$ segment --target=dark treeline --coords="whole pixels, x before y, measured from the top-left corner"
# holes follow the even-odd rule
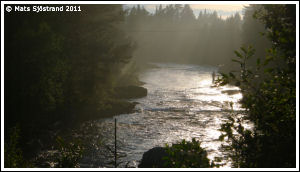
[[[22,146],[26,146],[27,142],[35,137],[40,137],[39,132],[57,121],[62,121],[63,126],[67,126],[84,119],[98,118],[131,111],[135,105],[121,99],[116,93],[116,88],[120,86],[136,84],[129,74],[131,69],[123,70],[130,61],[133,50],[133,44],[121,29],[124,22],[124,12],[121,5],[81,5],[81,12],[19,12],[5,13],[5,95],[5,137],[9,138],[8,129],[19,123],[21,130]]]
[[[189,5],[170,4],[163,8],[162,5],[157,6],[154,14],[149,13],[144,7],[139,5],[127,10],[126,21],[126,30],[137,43],[137,49],[134,53],[134,57],[139,61],[161,61],[170,62],[191,63],[217,65],[221,66],[231,64],[231,59],[233,56],[233,51],[237,49],[244,44],[254,44],[257,49],[257,56],[265,55],[265,50],[268,46],[267,38],[259,36],[259,32],[265,31],[264,25],[260,22],[252,18],[256,5],[252,5],[245,8],[243,20],[239,12],[224,19],[215,12],[201,11],[197,18]]]

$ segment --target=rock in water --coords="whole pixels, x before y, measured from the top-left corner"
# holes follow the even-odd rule
[[[220,92],[230,95],[232,95],[240,93],[240,90],[225,90]]]
[[[164,148],[160,147],[155,147],[151,149],[144,153],[140,164],[137,166],[140,168],[162,168],[166,166],[164,166],[165,160],[162,159],[162,158],[168,155]]]
[[[137,98],[141,98],[147,96],[147,89],[139,86],[135,86],[129,85],[131,86],[117,87],[116,86],[115,90],[117,97],[125,99]]]

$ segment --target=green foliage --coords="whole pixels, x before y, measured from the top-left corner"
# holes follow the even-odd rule
[[[79,162],[82,157],[84,149],[82,145],[78,140],[74,140],[70,142],[66,142],[65,140],[58,136],[56,140],[57,143],[59,148],[59,153],[57,157],[56,158],[56,166],[54,167],[63,168],[74,168],[79,167]]]
[[[251,48],[240,48],[244,54],[236,53],[240,60],[235,62],[241,64],[240,77],[235,77],[224,75],[223,79],[219,79],[218,83],[227,82],[239,82],[243,95],[241,102],[243,107],[247,110],[244,118],[238,118],[235,114],[231,114],[231,118],[226,123],[221,126],[222,135],[220,137],[220,141],[225,139],[230,142],[230,146],[223,146],[222,149],[229,151],[229,156],[233,161],[233,167],[295,167],[296,159],[296,98],[296,80],[295,65],[296,49],[290,48],[295,46],[295,41],[291,38],[294,34],[295,30],[293,23],[294,13],[288,11],[290,5],[265,5],[263,11],[257,11],[256,15],[261,20],[266,22],[266,27],[270,29],[267,34],[273,44],[269,51],[264,63],[261,64],[258,59],[255,71],[249,69],[245,62],[254,54]],[[244,129],[242,124],[248,119],[255,125],[252,131]],[[262,78],[258,75],[264,71],[264,77]],[[282,41],[281,36],[291,42]],[[269,65],[270,62],[281,65]],[[285,26],[289,26],[288,30]]]
[[[253,18],[255,11],[262,8],[262,5],[258,4],[250,4],[249,6],[245,8],[245,12],[244,13],[242,29],[243,31],[241,37],[242,35],[242,45],[252,45],[255,50],[256,50],[254,56],[253,54],[253,58],[251,58],[246,62],[251,66],[255,67],[256,63],[255,59],[261,58],[266,56],[266,49],[270,48],[271,46],[271,42],[264,36],[260,35],[264,35],[267,30],[262,22]]]
[[[251,131],[244,128],[242,123],[246,120],[241,117],[238,117],[237,114],[232,113],[227,122],[221,125],[221,129],[219,130],[223,132],[223,133],[219,138],[220,141],[230,141],[230,145],[223,145],[220,149],[228,154],[232,161],[232,167],[258,167],[257,164],[253,163],[253,161],[256,161],[259,156],[258,152],[257,152],[253,150],[258,150],[259,146],[254,137],[254,133]],[[239,134],[234,134],[234,132],[238,133]]]
[[[200,146],[200,142],[195,140],[193,137],[192,142],[191,142],[183,140],[179,143],[175,144],[172,144],[171,148],[167,143],[166,146],[166,151],[168,155],[168,156],[162,158],[167,162],[165,162],[165,166],[171,168],[207,168],[216,166],[212,163],[210,163],[208,158],[207,157],[207,152]]]
[[[20,128],[17,124],[16,126],[10,129],[9,135],[9,139],[6,139],[4,145],[4,167],[7,168],[22,168],[31,167],[31,164],[24,159],[23,156],[22,151],[19,144],[20,132]]]

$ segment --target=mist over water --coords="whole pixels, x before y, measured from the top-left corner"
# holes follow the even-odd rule
[[[222,156],[222,153],[218,149],[221,143],[218,139],[220,135],[219,128],[229,114],[226,110],[230,109],[229,102],[233,102],[233,110],[242,110],[238,101],[242,97],[241,93],[230,95],[221,92],[225,90],[239,90],[239,88],[231,86],[217,87],[212,87],[212,72],[218,68],[211,66],[188,65],[168,63],[158,63],[156,68],[149,69],[140,75],[140,79],[147,84],[143,86],[148,89],[148,95],[144,98],[130,100],[139,103],[136,107],[136,112],[131,114],[124,114],[116,116],[117,120],[117,132],[119,148],[118,152],[126,156],[118,159],[123,168],[128,162],[130,166],[136,167],[141,159],[144,152],[156,146],[164,146],[166,143],[171,144],[185,139],[190,141],[193,137],[202,142],[201,146],[205,148],[208,152],[208,157],[212,160],[217,156]],[[113,149],[114,141],[114,118],[107,118],[109,119],[100,120],[90,123],[101,133],[101,137],[105,139]],[[87,155],[83,160],[82,167],[86,167],[110,166],[107,164],[97,164],[99,158],[105,160],[107,163],[113,160],[106,157],[110,153],[97,152],[92,154],[97,154],[97,158],[93,159],[91,155]],[[227,163],[225,167],[229,167],[230,162],[222,162]]]

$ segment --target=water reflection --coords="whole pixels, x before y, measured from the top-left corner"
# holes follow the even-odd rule
[[[144,98],[133,100],[139,102],[136,108],[136,112],[132,114],[125,114],[117,116],[118,124],[118,141],[121,145],[118,151],[127,155],[119,160],[125,162],[120,165],[124,167],[127,162],[132,166],[136,167],[144,152],[156,146],[162,146],[166,143],[170,144],[184,139],[189,140],[195,138],[201,141],[203,146],[208,152],[209,159],[212,159],[217,156],[222,156],[222,152],[217,151],[221,144],[218,140],[221,133],[218,131],[220,124],[224,122],[229,112],[225,110],[231,109],[230,102],[233,102],[233,110],[242,110],[238,102],[242,97],[242,93],[232,94],[225,94],[226,90],[239,90],[239,88],[231,86],[217,87],[212,87],[212,71],[218,70],[214,67],[206,66],[167,64],[156,64],[160,68],[155,68],[143,73],[139,78],[147,84],[143,85],[148,89],[148,96]],[[93,122],[99,132],[99,137],[105,138],[106,144],[113,145],[113,118]],[[97,167],[102,166],[99,164],[92,164],[96,161],[108,161],[109,158],[100,150],[94,150],[93,154],[99,154],[93,159],[87,155],[82,162],[82,167]],[[228,164],[224,167],[229,167],[230,162],[225,162]],[[106,163],[102,165],[109,167]]]

